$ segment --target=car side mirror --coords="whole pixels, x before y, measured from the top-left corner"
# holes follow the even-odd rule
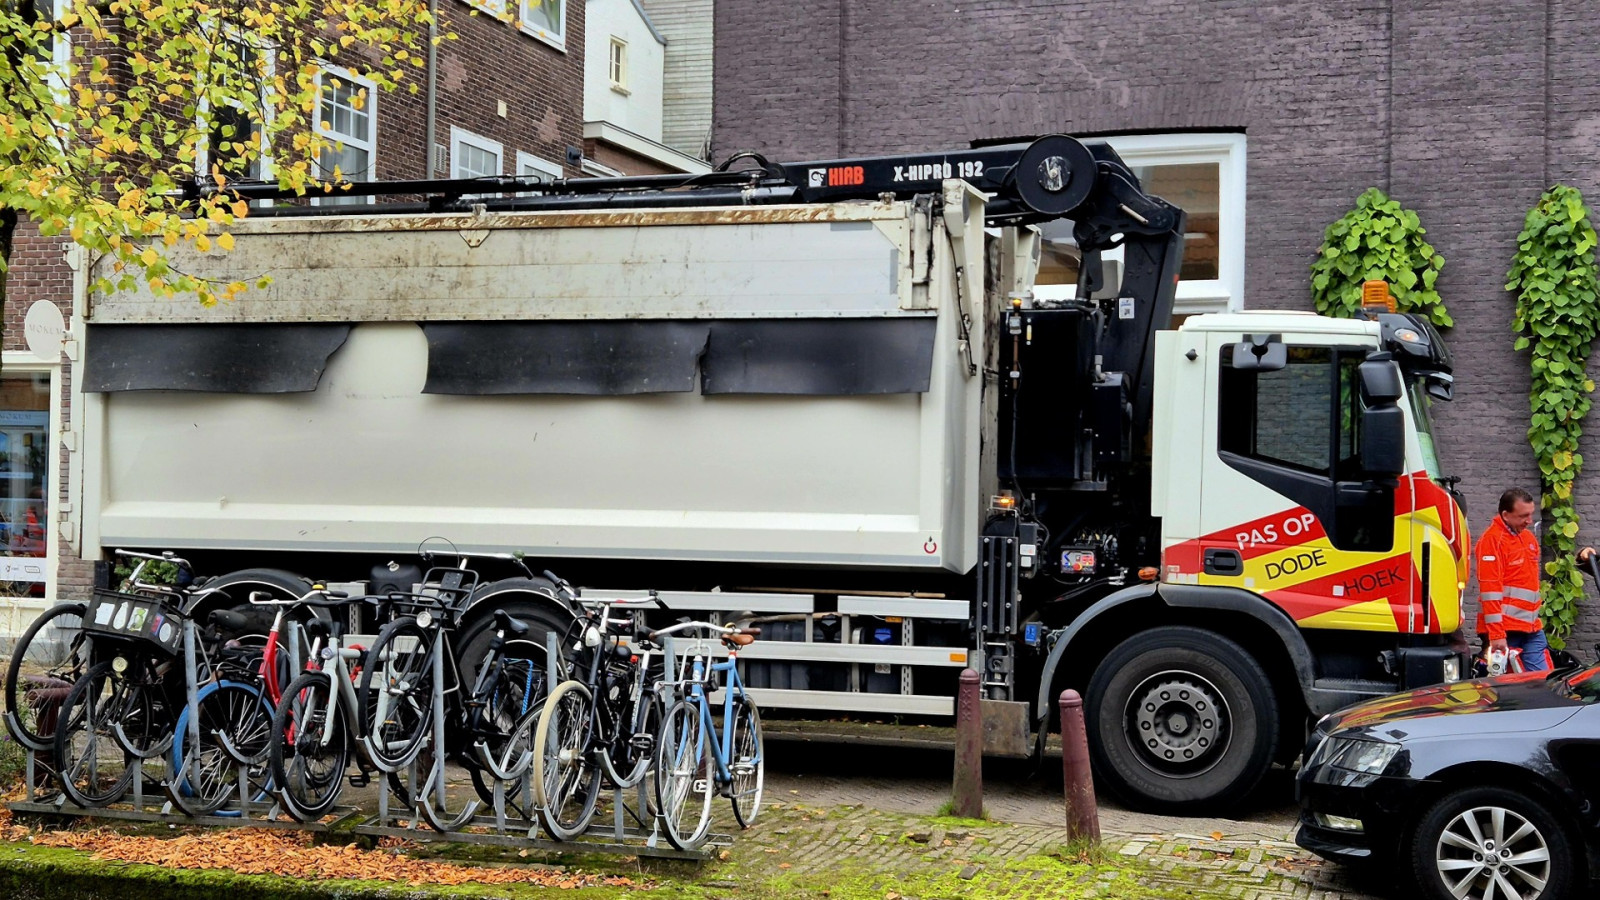
[[[1287,364],[1287,349],[1279,335],[1245,335],[1245,340],[1231,345],[1232,351],[1231,363],[1234,369],[1244,371],[1275,371],[1283,369]]]

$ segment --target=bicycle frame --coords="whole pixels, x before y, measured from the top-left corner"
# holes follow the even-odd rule
[[[718,785],[732,784],[733,776],[731,768],[731,743],[725,744],[722,737],[732,730],[735,696],[744,698],[745,690],[737,668],[737,651],[730,650],[728,661],[710,664],[709,670],[712,675],[722,673],[726,675],[722,704],[722,728],[718,729],[714,727],[710,700],[705,690],[706,670],[705,664],[706,654],[696,652],[692,667],[692,680],[689,687],[689,698],[699,709],[703,735],[709,735],[716,767],[715,780]],[[698,744],[695,749],[697,754],[702,753],[704,748]]]

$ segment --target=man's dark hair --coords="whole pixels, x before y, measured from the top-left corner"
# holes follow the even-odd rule
[[[1499,501],[1499,512],[1504,513],[1512,511],[1518,502],[1534,503],[1534,498],[1528,491],[1518,488],[1511,488],[1502,494]]]

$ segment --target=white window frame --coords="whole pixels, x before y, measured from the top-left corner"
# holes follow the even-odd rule
[[[529,0],[519,0],[518,26],[523,32],[563,52],[567,51],[565,42],[567,18],[570,11],[568,7],[570,0],[545,0],[545,2],[554,2],[559,4],[561,11],[559,18],[561,25],[560,29],[553,31],[548,30],[530,20],[532,6],[537,5]]]
[[[1219,169],[1218,273],[1217,279],[1185,279],[1178,282],[1174,307],[1174,315],[1237,311],[1244,307],[1246,188],[1246,135],[1235,133],[1177,133],[1094,138],[1109,143],[1131,168],[1147,166],[1216,163]],[[1073,299],[1076,295],[1076,285],[1042,285],[1034,287],[1035,296],[1044,299]],[[1103,259],[1122,262],[1122,248],[1103,253]]]
[[[484,12],[497,17],[504,16],[506,9],[506,0],[462,0],[468,5],[476,8]]]
[[[209,142],[210,130],[208,119],[210,111],[209,101],[202,96],[197,107],[196,175],[201,178],[209,178],[211,157]],[[274,117],[274,112],[267,100],[266,90],[264,88],[259,101],[259,111],[262,117],[258,163],[260,168],[259,179],[264,182],[272,182],[276,176],[267,135]],[[275,77],[275,48],[262,46],[251,40],[250,36],[227,26],[226,39],[247,44],[259,53],[265,54],[266,64],[264,79],[269,82]],[[270,205],[271,201],[259,201],[251,205]],[[201,26],[207,28],[216,27],[210,24]]]
[[[16,637],[33,617],[57,601],[61,532],[61,504],[68,502],[60,497],[61,482],[60,457],[62,446],[61,426],[62,382],[60,363],[44,361],[29,351],[4,351],[0,356],[0,369],[9,374],[47,374],[50,378],[50,392],[48,425],[46,430],[47,456],[51,476],[48,480],[51,495],[45,499],[46,525],[45,585],[43,598],[9,598],[5,601],[6,627],[21,621],[22,626],[9,634]]]
[[[523,151],[518,150],[516,156],[517,167],[516,171],[517,177],[522,177],[530,173],[526,170],[532,169],[535,174],[545,176],[547,180],[551,180],[563,178],[565,174],[562,166],[554,162]]]
[[[319,135],[336,143],[368,151],[368,171],[359,174],[347,172],[343,173],[347,180],[371,181],[376,180],[377,133],[378,124],[377,107],[377,90],[375,82],[338,66],[323,64],[316,78],[317,102],[315,129]],[[321,116],[321,100],[326,78],[333,78],[345,83],[359,86],[365,90],[365,98],[362,111],[367,115],[370,128],[370,137],[365,141],[336,133],[331,126],[325,128]],[[320,205],[323,198],[312,196],[313,205]],[[319,174],[331,176],[331,173],[322,173],[320,159],[317,166]]]
[[[628,61],[627,57],[628,43],[625,39],[612,34],[609,39],[608,50],[608,75],[611,90],[625,95],[631,93],[628,84]]]
[[[481,174],[504,174],[505,162],[504,148],[502,144],[468,131],[457,126],[451,126],[451,147],[450,166],[451,178],[470,178],[479,176],[461,174],[458,168],[461,147],[469,146],[482,151],[494,154],[498,161],[498,172]]]

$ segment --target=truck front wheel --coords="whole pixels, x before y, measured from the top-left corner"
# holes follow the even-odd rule
[[[1086,722],[1094,771],[1122,799],[1134,807],[1172,812],[1212,812],[1243,799],[1270,768],[1279,732],[1278,709],[1271,682],[1258,662],[1241,646],[1224,636],[1194,627],[1167,626],[1135,634],[1116,647],[1097,668],[1090,682],[1086,702]]]

